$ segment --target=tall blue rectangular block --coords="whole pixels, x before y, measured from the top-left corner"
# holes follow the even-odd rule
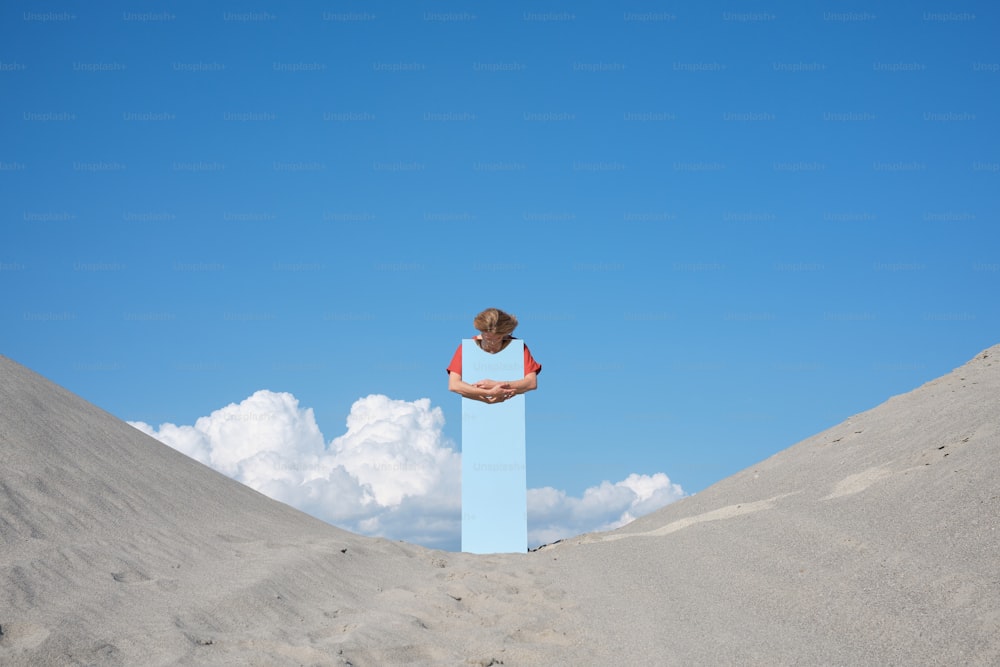
[[[462,551],[474,553],[527,552],[526,456],[525,433],[525,396],[518,395],[501,403],[491,404],[462,398]],[[471,384],[487,378],[499,381],[521,379],[524,375],[522,341],[511,341],[505,349],[495,354],[485,353],[472,339],[462,340],[462,379]]]

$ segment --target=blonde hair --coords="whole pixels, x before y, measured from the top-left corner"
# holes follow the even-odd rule
[[[488,308],[477,315],[474,319],[473,323],[476,330],[486,333],[494,333],[504,335],[511,335],[518,325],[518,321],[516,317],[496,308]]]

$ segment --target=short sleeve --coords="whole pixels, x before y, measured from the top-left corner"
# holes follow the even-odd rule
[[[462,344],[459,345],[451,361],[446,370],[449,374],[454,372],[462,376]]]
[[[531,354],[528,346],[524,343],[524,374],[527,375],[532,372],[537,374],[541,372],[542,365],[535,360]]]

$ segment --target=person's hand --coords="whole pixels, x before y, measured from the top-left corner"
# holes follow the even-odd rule
[[[489,379],[483,379],[472,385],[484,393],[480,394],[484,397],[491,397],[498,394],[500,392],[502,383]]]
[[[488,403],[497,403],[505,401],[517,394],[510,383],[495,383],[485,380],[475,385],[487,392],[483,397],[484,401]]]
[[[500,384],[495,381],[488,379],[483,379],[471,385],[479,391],[479,396],[485,403],[492,403],[496,402],[496,393],[493,389]]]

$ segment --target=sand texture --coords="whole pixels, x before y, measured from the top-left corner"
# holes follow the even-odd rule
[[[1,355],[0,361],[0,665],[844,665],[999,665],[1000,647],[1000,346],[994,346],[955,371],[795,445],[705,490],[612,532],[583,535],[526,554],[476,555],[435,551],[408,544],[352,535],[270,499],[184,456]]]

